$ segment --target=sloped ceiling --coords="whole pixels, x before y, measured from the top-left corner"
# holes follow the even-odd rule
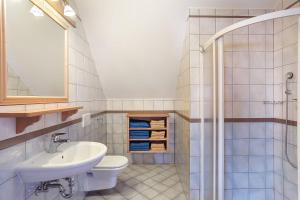
[[[228,8],[273,8],[276,2],[275,0],[170,0],[75,0],[78,7],[97,67],[104,91],[107,98],[175,98],[177,76],[185,32],[185,23],[188,7],[205,7]]]

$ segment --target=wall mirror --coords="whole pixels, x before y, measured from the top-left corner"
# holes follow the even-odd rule
[[[1,95],[0,104],[22,104],[39,103],[68,102],[68,69],[67,33],[68,25],[46,1],[42,0],[1,0]]]

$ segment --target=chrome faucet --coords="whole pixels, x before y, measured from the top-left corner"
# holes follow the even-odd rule
[[[62,143],[66,143],[70,141],[69,139],[61,139],[60,136],[68,134],[66,133],[56,133],[52,135],[51,136],[51,140],[49,146],[48,153],[56,153],[57,151],[58,146],[62,144]]]

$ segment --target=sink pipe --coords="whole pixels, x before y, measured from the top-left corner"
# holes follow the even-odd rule
[[[69,193],[67,193],[65,187],[58,181],[60,180],[53,180],[45,182],[41,182],[39,186],[35,189],[35,194],[37,197],[39,193],[44,192],[48,192],[50,188],[58,188],[59,190],[60,195],[64,198],[67,199],[71,198],[73,195],[73,190],[72,188],[74,184],[74,180],[75,179],[67,177],[69,178],[64,178],[68,183],[69,189]]]

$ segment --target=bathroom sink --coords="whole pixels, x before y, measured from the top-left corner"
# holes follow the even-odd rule
[[[90,170],[99,163],[107,152],[107,147],[103,144],[95,142],[69,142],[63,144],[58,147],[56,153],[52,153],[42,152],[25,161],[18,166],[16,170],[18,174],[22,179],[24,183],[41,182],[63,178],[72,176],[86,172]]]

